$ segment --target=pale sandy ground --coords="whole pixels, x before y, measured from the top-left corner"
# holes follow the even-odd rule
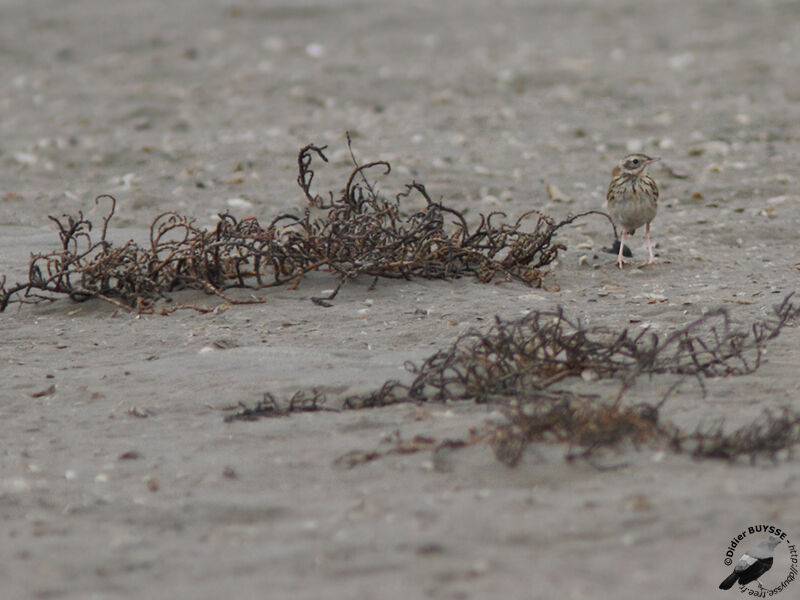
[[[210,224],[221,209],[262,218],[303,207],[295,182],[295,152],[305,143],[329,144],[333,166],[317,175],[321,189],[342,187],[347,170],[343,134],[350,129],[361,159],[389,158],[396,171],[379,185],[391,193],[413,178],[472,216],[498,208],[514,215],[534,206],[557,217],[602,206],[609,169],[628,147],[663,156],[665,166],[690,175],[680,180],[661,168],[652,170],[662,189],[661,212],[653,227],[661,263],[620,273],[600,248],[611,241],[599,218],[572,227],[561,236],[570,247],[555,269],[561,292],[471,282],[361,282],[347,285],[329,310],[308,301],[335,283],[324,275],[310,277],[296,290],[269,290],[267,303],[203,315],[184,310],[169,317],[120,315],[103,303],[14,306],[0,316],[2,450],[0,576],[3,598],[613,598],[621,600],[713,597],[728,570],[722,563],[729,538],[749,525],[768,521],[800,537],[800,482],[796,461],[756,466],[697,461],[650,448],[610,457],[629,466],[610,472],[563,462],[564,447],[531,448],[517,469],[504,468],[484,445],[454,452],[435,465],[430,452],[389,457],[348,470],[332,463],[348,450],[374,450],[389,433],[458,438],[498,414],[479,406],[399,407],[225,424],[225,406],[317,386],[334,396],[372,388],[474,327],[560,304],[590,324],[671,331],[713,307],[726,305],[741,325],[769,315],[772,305],[797,287],[800,142],[800,7],[791,1],[587,1],[294,2],[185,0],[128,2],[4,0],[0,7],[0,269],[12,281],[24,279],[28,255],[56,243],[47,215],[92,209],[94,195],[111,192],[120,200],[114,239],[143,239],[154,215],[172,208]],[[706,398],[690,382],[667,403],[664,416],[687,427],[725,417],[731,426],[746,424],[767,407],[799,406],[798,333],[791,327],[771,346],[762,370],[748,377],[709,382]],[[630,397],[654,401],[673,381],[668,377],[640,382]],[[777,584],[788,569],[788,552],[782,547],[764,583]],[[549,202],[547,183],[558,186],[571,201]],[[54,394],[31,397],[55,384]],[[642,258],[641,236],[632,248]],[[798,582],[783,597],[797,597]]]

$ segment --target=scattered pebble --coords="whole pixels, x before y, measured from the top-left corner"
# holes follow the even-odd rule
[[[253,203],[243,198],[235,197],[236,198],[231,198],[226,201],[227,205],[233,208],[249,208],[253,206]]]
[[[634,138],[627,141],[626,144],[626,148],[629,153],[637,153],[642,151],[644,144],[642,140]]]
[[[788,202],[800,202],[800,196],[796,195],[783,195],[779,196],[772,197],[767,200],[767,204],[775,205],[779,205]]]
[[[581,373],[581,377],[584,381],[589,382],[595,381],[599,379],[599,375],[594,370],[590,369],[584,369]]]
[[[310,43],[305,47],[305,51],[308,56],[312,58],[321,58],[325,56],[327,52],[325,46],[319,43]]]
[[[630,511],[648,511],[654,508],[646,496],[642,494],[635,494],[627,497],[625,500],[625,508]]]
[[[32,490],[32,486],[30,482],[26,479],[21,477],[11,478],[3,480],[3,487],[14,493],[23,493],[28,492]]]
[[[547,299],[543,295],[535,293],[528,293],[517,296],[517,299],[524,301],[531,302],[541,302]]]
[[[685,69],[688,66],[695,62],[695,55],[690,52],[681,53],[670,56],[667,62],[669,68],[677,71]]]
[[[637,538],[634,534],[629,532],[629,533],[624,534],[621,539],[622,544],[625,546],[631,546],[635,543]]]
[[[112,183],[116,185],[123,190],[127,190],[132,188],[135,182],[136,178],[136,173],[126,173],[120,177],[112,179]]]
[[[694,156],[698,156],[707,153],[722,156],[727,156],[730,152],[730,144],[723,141],[709,141],[691,146],[688,150],[689,155]]]
[[[28,166],[32,166],[37,164],[39,159],[37,155],[30,153],[18,152],[11,155],[14,161],[21,165]]]

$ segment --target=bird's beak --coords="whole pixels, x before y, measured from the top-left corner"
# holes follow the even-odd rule
[[[661,157],[652,157],[654,158],[650,158],[645,162],[645,166],[658,161],[661,160]]]

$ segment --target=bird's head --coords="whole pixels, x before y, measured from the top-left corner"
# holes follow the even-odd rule
[[[642,154],[631,154],[624,157],[618,166],[619,171],[625,174],[636,176],[640,175],[647,166],[652,163],[660,160],[660,157],[652,157]]]
[[[779,544],[781,540],[777,537],[773,535],[770,535],[767,541],[767,545],[768,544],[770,548],[774,548]]]

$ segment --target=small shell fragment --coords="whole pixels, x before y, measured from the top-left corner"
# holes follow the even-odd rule
[[[556,186],[552,184],[547,184],[546,189],[549,197],[551,201],[556,202],[571,202],[571,198],[564,193]]]

